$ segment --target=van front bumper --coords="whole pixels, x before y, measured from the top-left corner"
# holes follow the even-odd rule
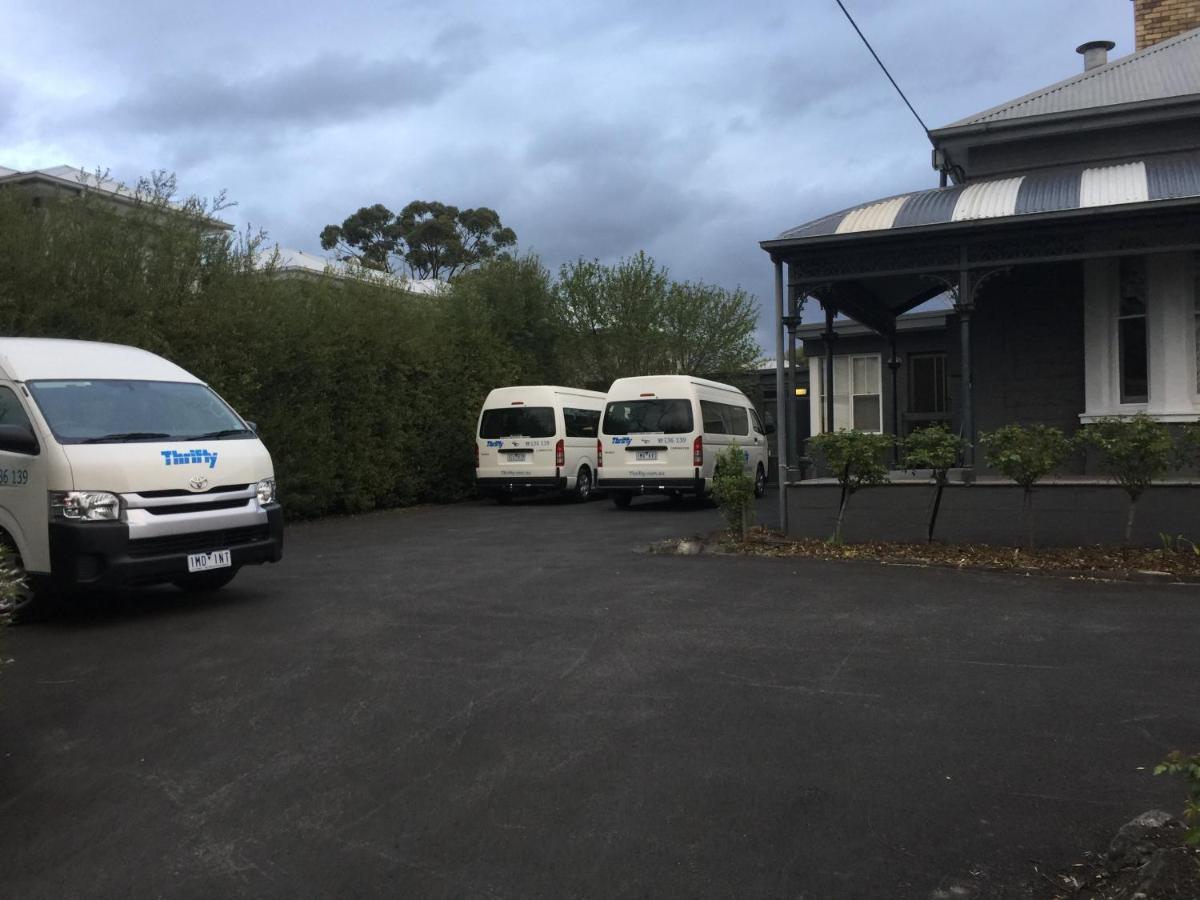
[[[557,476],[537,476],[515,477],[511,476],[493,477],[476,477],[477,492],[481,495],[490,497],[499,494],[513,494],[563,491],[567,489],[567,478]]]
[[[66,590],[143,585],[171,582],[188,575],[187,556],[191,554],[219,550],[230,550],[232,567],[279,561],[283,555],[283,513],[279,503],[263,505],[267,522],[244,527],[194,532],[131,540],[128,524],[121,522],[52,523],[49,527],[51,579],[55,586]]]
[[[609,478],[601,475],[596,485],[597,490],[606,491],[625,491],[635,493],[668,492],[685,492],[704,494],[707,487],[705,479],[701,477],[685,478]]]

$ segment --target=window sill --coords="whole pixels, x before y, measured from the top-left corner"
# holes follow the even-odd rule
[[[1103,418],[1118,417],[1131,417],[1139,413],[1147,414],[1154,420],[1165,423],[1188,423],[1200,420],[1200,409],[1194,409],[1190,411],[1170,412],[1150,412],[1144,407],[1120,407],[1109,411],[1100,411],[1082,414],[1078,417],[1081,424],[1091,424]]]

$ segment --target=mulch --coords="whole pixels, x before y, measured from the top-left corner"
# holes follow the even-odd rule
[[[1200,549],[1186,542],[1156,549],[1120,546],[1051,547],[1034,549],[975,544],[875,542],[839,544],[817,539],[795,539],[764,528],[753,528],[747,541],[733,541],[725,532],[698,539],[704,552],[734,553],[767,557],[873,561],[888,565],[907,565],[1008,572],[1022,574],[1087,579],[1185,583],[1200,583]],[[667,542],[654,548],[658,552],[672,552],[671,545],[680,542]]]

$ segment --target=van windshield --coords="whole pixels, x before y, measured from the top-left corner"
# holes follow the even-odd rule
[[[147,381],[95,379],[62,381],[32,381],[26,385],[58,442],[68,444],[174,440],[253,439],[255,435],[233,411],[209,388],[203,384]]]
[[[654,433],[677,434],[690,433],[693,429],[692,403],[685,399],[648,399],[611,402],[607,405],[604,417],[603,432],[609,435],[623,435],[641,433]]]
[[[486,439],[517,437],[542,438],[552,437],[556,434],[554,411],[552,407],[509,407],[484,410],[480,423],[479,438]]]

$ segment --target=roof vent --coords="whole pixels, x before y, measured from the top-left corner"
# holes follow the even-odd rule
[[[1104,40],[1086,42],[1075,49],[1084,56],[1084,72],[1106,64],[1108,52],[1116,47],[1115,42]]]

